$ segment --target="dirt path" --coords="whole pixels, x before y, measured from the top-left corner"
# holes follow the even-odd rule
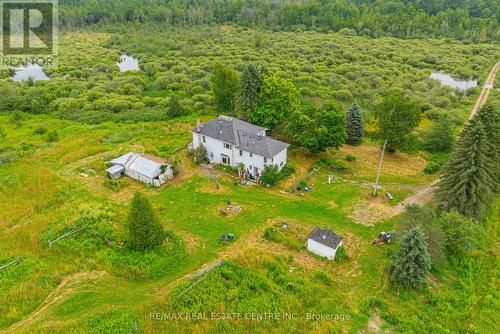
[[[65,277],[59,285],[51,292],[38,309],[25,318],[15,323],[5,330],[0,330],[1,334],[11,333],[20,328],[27,326],[37,319],[47,308],[61,300],[68,295],[75,291],[75,285],[87,280],[96,280],[106,275],[107,273],[103,271],[93,271],[89,272],[84,272],[78,273]]]
[[[471,119],[477,112],[486,102],[488,98],[490,91],[493,89],[496,76],[497,73],[500,69],[500,61],[498,61],[494,66],[490,72],[484,85],[480,95],[473,108],[470,115]]]

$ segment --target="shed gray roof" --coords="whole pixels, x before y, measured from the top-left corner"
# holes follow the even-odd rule
[[[120,165],[114,165],[106,170],[106,172],[113,175],[119,173],[123,172],[124,171],[124,167]]]
[[[317,226],[309,236],[308,238],[331,248],[336,249],[339,245],[343,239],[332,231],[328,229],[323,229]]]
[[[122,166],[128,169],[138,173],[149,178],[154,178],[158,177],[161,172],[161,166],[166,164],[159,163],[150,159],[148,159],[135,152],[132,152],[112,160],[109,162],[115,165]]]
[[[195,128],[191,131],[235,145],[238,149],[263,156],[271,158],[282,151],[290,145],[266,136],[267,129],[238,119],[222,115],[202,125],[199,130]]]

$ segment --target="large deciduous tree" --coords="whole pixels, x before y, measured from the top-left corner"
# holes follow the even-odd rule
[[[287,126],[286,131],[290,139],[300,145],[314,152],[319,152],[323,151],[327,148],[332,147],[338,148],[346,141],[345,114],[337,104],[331,103],[321,108],[317,108],[309,104],[304,106],[293,113]]]
[[[377,109],[376,116],[378,120],[378,136],[382,139],[387,141],[387,150],[391,152],[398,150],[411,148],[410,147],[413,142],[413,137],[412,133],[416,126],[420,123],[421,117],[421,111],[417,104],[400,93],[395,92],[387,95]]]
[[[262,85],[262,81],[260,72],[257,67],[250,63],[245,69],[242,74],[240,79],[239,92],[236,101],[236,113],[238,117],[244,120],[248,120],[250,115],[257,105]]]
[[[234,114],[235,103],[236,93],[237,95],[239,81],[237,73],[231,68],[226,67],[220,64],[215,64],[213,68],[212,78],[213,92],[215,105],[218,111],[224,114],[230,115]]]
[[[470,120],[463,130],[455,150],[452,154],[448,163],[444,168],[444,172],[438,184],[436,195],[439,207],[446,211],[454,210],[467,217],[481,221],[484,217],[491,205],[493,192],[495,187],[495,167],[489,154],[491,147],[487,139],[485,129],[479,117],[476,116]]]
[[[298,109],[300,104],[298,91],[291,81],[285,78],[283,78],[277,73],[264,77],[258,105],[251,114],[249,119],[251,122],[267,128],[271,130],[283,121],[286,116]]]
[[[364,135],[363,120],[359,106],[355,102],[348,110],[346,114],[346,124],[347,138],[346,142],[351,145],[358,145],[362,143],[362,138]]]
[[[131,202],[131,205],[128,217],[129,241],[130,247],[135,250],[142,251],[149,249],[162,244],[165,236],[163,228],[157,218],[147,197],[143,194],[139,192],[136,192]]]
[[[400,244],[398,252],[393,257],[391,265],[389,269],[390,273],[391,281],[409,287],[418,287],[426,278],[430,271],[431,263],[423,231],[418,227],[416,227],[407,232],[403,237]]]

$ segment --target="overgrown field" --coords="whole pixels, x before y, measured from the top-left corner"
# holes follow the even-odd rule
[[[50,81],[21,85],[5,80],[1,82],[0,113],[0,267],[21,256],[23,261],[0,272],[0,332],[33,333],[190,333],[194,332],[261,333],[356,333],[373,331],[405,333],[493,333],[498,326],[498,295],[496,291],[499,203],[498,199],[487,222],[488,236],[483,247],[462,260],[436,265],[427,284],[414,292],[391,287],[386,270],[391,256],[398,245],[372,246],[371,241],[382,231],[393,230],[398,218],[397,204],[437,178],[423,172],[430,157],[429,152],[387,153],[380,182],[384,189],[375,200],[370,195],[379,160],[379,145],[370,135],[363,145],[315,154],[294,147],[288,155],[296,180],[306,177],[313,167],[321,167],[307,182],[314,190],[302,195],[290,194],[291,177],[274,188],[235,185],[235,180],[225,174],[215,178],[216,171],[196,166],[186,152],[196,118],[206,121],[215,115],[210,88],[210,69],[216,61],[241,69],[248,62],[281,71],[299,87],[303,98],[314,102],[334,100],[346,107],[354,100],[362,105],[369,135],[374,130],[370,114],[385,89],[400,88],[429,107],[419,131],[427,129],[434,113],[449,113],[459,129],[477,95],[477,89],[462,97],[427,77],[434,70],[464,77],[477,76],[482,82],[500,49],[493,45],[471,45],[435,40],[374,39],[315,33],[272,33],[225,26],[210,32],[183,30],[122,36],[103,34],[63,34],[59,69],[49,71]],[[131,150],[158,156],[180,165],[177,177],[161,189],[148,189],[127,177],[113,182],[105,178],[106,161]],[[129,200],[137,189],[149,196],[164,228],[172,232],[163,246],[143,254],[124,247]],[[331,263],[309,254],[304,247],[305,236],[316,226],[328,227],[345,238],[346,260]],[[143,72],[118,73],[115,63],[122,52],[138,56]],[[231,312],[249,314],[278,313],[277,319],[211,319],[213,313]],[[188,276],[221,259],[228,260],[187,291],[195,281]],[[171,314],[177,312],[204,315],[209,319],[154,319],[150,313]],[[170,97],[179,96],[187,113],[174,119],[168,113]],[[80,227],[83,221],[92,223],[91,227],[49,246],[48,241]],[[243,209],[239,214],[221,215],[229,200]],[[342,319],[307,319],[308,313],[342,315]],[[233,232],[237,238],[232,244],[219,241],[220,235]],[[111,247],[95,232],[104,233],[114,242]],[[498,92],[493,90],[490,100],[498,106]],[[330,166],[318,162],[321,157],[336,162]],[[383,196],[383,191],[391,191],[393,202]],[[292,320],[283,320],[283,314],[295,314]],[[270,227],[276,232],[274,238],[265,232]],[[334,182],[328,185],[327,178],[334,175]]]

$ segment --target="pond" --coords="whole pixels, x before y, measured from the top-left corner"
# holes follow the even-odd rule
[[[117,64],[120,70],[120,72],[133,71],[140,71],[138,59],[134,58],[133,56],[125,55],[121,55],[120,57],[121,61]]]
[[[457,80],[450,76],[451,75],[434,72],[430,75],[430,79],[434,79],[440,81],[442,85],[443,85],[456,89],[464,91],[470,88],[478,86],[478,84],[477,80],[473,79],[466,81]]]
[[[29,80],[37,81],[41,81],[50,80],[50,79],[45,73],[40,65],[36,64],[33,64],[29,65],[17,68],[12,78],[16,81],[21,82]]]

